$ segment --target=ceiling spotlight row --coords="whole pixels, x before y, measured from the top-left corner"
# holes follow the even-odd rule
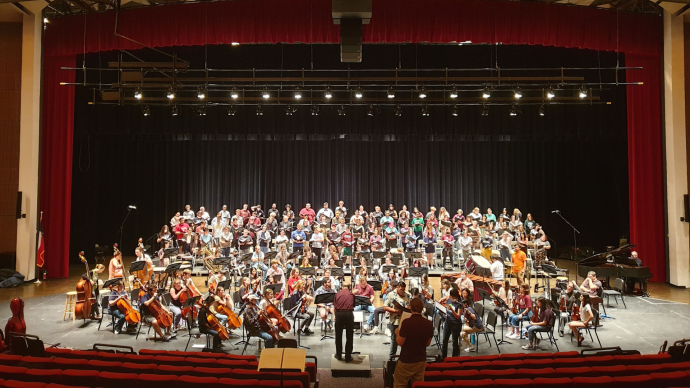
[[[200,100],[204,100],[208,94],[208,89],[204,86],[197,87],[197,96]],[[487,99],[491,98],[492,87],[486,84],[482,90],[482,98]],[[589,90],[584,85],[577,90],[577,95],[581,98],[587,98]],[[545,93],[546,98],[551,99],[555,98],[556,94],[553,86],[549,85]],[[516,99],[523,98],[523,93],[519,85],[513,89],[513,94]],[[134,97],[139,100],[143,98],[143,90],[139,87],[135,89]],[[175,99],[175,89],[172,87],[168,89],[166,96],[170,100]],[[419,99],[423,99],[427,97],[426,89],[423,85],[418,92]],[[458,98],[457,86],[453,85],[449,95],[450,98]],[[333,95],[329,86],[325,87],[324,94],[325,99],[331,99]],[[361,87],[357,86],[354,92],[355,98],[363,98],[363,93]],[[387,98],[391,99],[395,98],[395,91],[392,86],[387,89]],[[298,100],[302,98],[303,94],[298,86],[294,92],[294,98]],[[262,97],[268,100],[271,96],[267,87],[262,88]],[[229,96],[234,99],[238,99],[240,95],[234,86]]]
[[[193,108],[196,116],[207,116],[207,111],[205,106],[197,106]],[[509,116],[514,117],[521,113],[516,104],[512,104],[508,110]],[[312,105],[310,109],[312,116],[321,116],[321,110],[318,105]],[[291,116],[296,112],[298,108],[288,104],[285,110],[286,116]],[[234,116],[237,112],[237,105],[232,105],[227,108],[227,116]],[[141,106],[143,116],[147,117],[151,115],[150,107],[146,104]],[[336,111],[339,116],[345,116],[347,112],[345,105],[339,105]],[[430,113],[428,105],[422,106],[421,115],[424,117],[429,117]],[[180,112],[178,105],[172,105],[171,116],[178,116]],[[480,112],[482,116],[489,116],[489,106],[483,105]],[[399,105],[394,108],[394,115],[398,117],[402,117],[402,109]],[[373,118],[375,110],[373,105],[369,105],[367,109],[367,115]],[[258,104],[256,108],[256,115],[261,117],[264,113],[261,104]],[[451,115],[457,117],[459,112],[458,105],[453,105],[451,111]],[[545,116],[545,105],[542,104],[538,111],[539,116]]]

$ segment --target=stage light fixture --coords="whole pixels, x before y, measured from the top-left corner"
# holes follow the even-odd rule
[[[491,91],[489,87],[487,86],[485,86],[482,93],[482,97],[486,99],[490,98],[491,94]]]
[[[200,116],[206,116],[206,107],[202,106],[201,106],[197,108],[197,115]]]
[[[389,87],[387,93],[387,98],[391,99],[394,98],[395,98],[395,94],[393,88],[394,87]]]
[[[357,86],[355,93],[355,97],[358,98],[362,98],[363,96],[363,94],[360,86]]]
[[[267,87],[265,87],[262,93],[262,97],[265,99],[271,98],[270,97],[270,95],[268,91]]]
[[[550,85],[547,89],[546,93],[546,97],[550,99],[554,98],[555,97],[555,93],[552,87]]]
[[[141,88],[137,88],[135,91],[134,96],[136,99],[141,99],[143,95],[142,93],[142,89]]]
[[[168,91],[166,97],[171,100],[175,98],[175,93],[174,88],[170,87]]]
[[[426,91],[424,87],[422,87],[419,93],[419,98],[423,98],[422,99],[427,97]]]
[[[346,115],[346,111],[344,105],[341,105],[337,110],[339,116],[344,116]]]
[[[172,111],[171,113],[173,117],[178,116],[179,114],[179,109],[177,105],[173,105],[172,107]]]
[[[402,115],[402,110],[400,106],[398,105],[395,109],[394,113],[395,115],[396,116],[401,117]]]
[[[230,94],[231,98],[236,99],[240,96],[239,95],[235,87],[234,86]]]
[[[519,86],[514,89],[514,97],[517,99],[522,98],[523,95],[521,90]]]
[[[584,85],[580,88],[579,93],[579,97],[582,98],[586,98],[588,94],[588,90],[587,89]]]
[[[373,117],[374,113],[374,110],[373,105],[368,106],[367,115]]]
[[[320,109],[319,107],[314,105],[314,106],[311,107],[311,115],[314,116],[319,116],[320,114]]]
[[[458,96],[457,90],[454,84],[453,86],[450,93],[450,98],[457,98]]]
[[[482,108],[481,112],[481,116],[488,116],[489,114],[489,109],[485,104]]]
[[[325,98],[328,99],[332,98],[332,94],[330,88],[331,87],[326,87],[324,95]]]
[[[231,46],[238,46],[241,44],[238,42],[233,42],[232,41]]]
[[[452,116],[453,116],[457,117],[458,115],[458,108],[456,104],[455,107],[454,105],[451,112]]]
[[[291,106],[292,105],[288,105],[286,108],[285,112],[286,116],[292,116],[294,112],[294,111]]]
[[[302,98],[302,94],[298,86],[295,91],[294,97],[296,98],[294,99],[300,99]]]
[[[514,117],[518,115],[518,111],[515,105],[512,105],[509,110],[509,115]]]
[[[200,86],[199,86],[197,90],[197,97],[202,100],[206,98],[207,93],[204,87]]]
[[[142,112],[143,116],[147,117],[150,116],[150,109],[148,105],[144,105],[143,107],[142,105]]]
[[[260,104],[258,105],[257,106],[256,111],[256,115],[259,116],[263,116],[263,110]]]
[[[49,23],[49,19],[47,18],[43,18],[43,22],[45,23]]]
[[[539,116],[545,116],[545,106],[543,105],[541,105],[539,109]]]
[[[237,111],[237,107],[235,105],[231,105],[227,110],[227,115],[229,116],[233,116],[235,115]]]
[[[422,115],[423,117],[427,117],[431,114],[429,114],[428,105],[427,107],[426,105],[422,107]]]

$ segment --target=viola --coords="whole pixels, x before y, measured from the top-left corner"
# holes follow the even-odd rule
[[[229,335],[225,327],[221,325],[217,318],[213,314],[209,313],[208,315],[207,313],[207,321],[210,327],[214,330],[218,332],[219,337],[221,340],[225,340],[229,339]]]
[[[137,310],[133,308],[129,301],[125,298],[119,298],[116,304],[118,308],[125,316],[126,322],[130,325],[134,325],[138,324],[141,320],[141,315]]]
[[[238,315],[230,308],[222,305],[219,305],[217,309],[219,313],[228,317],[228,326],[230,330],[232,330],[241,327],[242,322]]]
[[[85,264],[86,272],[86,277],[81,277],[76,286],[77,297],[77,301],[75,305],[75,317],[85,320],[91,318],[93,306],[96,304],[96,299],[93,290],[93,286],[91,281],[89,278],[89,267],[83,251],[79,253],[80,260]]]
[[[12,317],[8,321],[5,327],[5,334],[9,337],[12,332],[20,334],[26,334],[26,324],[24,320],[24,301],[20,298],[14,298],[10,303],[10,308],[12,312]],[[10,347],[11,345],[10,341],[8,341],[6,346]]]
[[[158,323],[160,327],[165,328],[171,327],[173,322],[171,312],[166,309],[162,305],[159,300],[155,299],[148,307],[149,310],[155,318]]]
[[[576,305],[578,304],[573,304],[572,309],[571,320],[574,321],[580,321],[581,317],[580,316],[580,306]]]
[[[266,308],[266,312],[269,317],[277,320],[277,327],[281,333],[288,333],[291,329],[291,325],[287,318],[284,317],[273,304],[269,303]]]
[[[519,306],[517,294],[515,293],[513,298],[512,300],[512,304],[511,313],[516,314],[520,313],[519,312],[518,307]]]

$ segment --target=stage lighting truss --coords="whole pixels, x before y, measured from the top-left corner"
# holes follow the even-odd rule
[[[116,68],[87,68],[86,70],[118,70],[119,79],[105,80],[97,84],[63,83],[60,84],[94,88],[92,104],[134,105],[147,106],[170,106],[173,100],[178,114],[184,105],[191,106],[194,112],[232,107],[233,114],[245,108],[241,106],[256,107],[256,115],[263,115],[263,111],[278,106],[290,116],[299,106],[306,106],[315,117],[321,113],[320,107],[329,106],[339,115],[352,114],[373,115],[375,106],[378,111],[402,115],[402,106],[420,107],[426,117],[434,107],[445,106],[447,114],[456,116],[462,106],[480,106],[482,115],[488,115],[489,106],[511,106],[519,101],[520,107],[535,115],[543,113],[544,105],[582,105],[611,104],[606,99],[616,87],[642,84],[638,82],[615,83],[584,79],[593,70],[602,73],[634,68],[597,68],[443,69],[301,69],[297,70],[253,69],[238,70],[232,69],[191,69],[189,63],[179,61],[169,66],[161,66],[160,62],[128,62],[109,65]]]

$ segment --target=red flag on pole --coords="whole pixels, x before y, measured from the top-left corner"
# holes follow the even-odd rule
[[[42,213],[41,211],[41,215],[38,228],[39,236],[38,247],[36,259],[36,265],[41,268],[42,268],[45,262],[44,259],[44,244],[42,224]]]

